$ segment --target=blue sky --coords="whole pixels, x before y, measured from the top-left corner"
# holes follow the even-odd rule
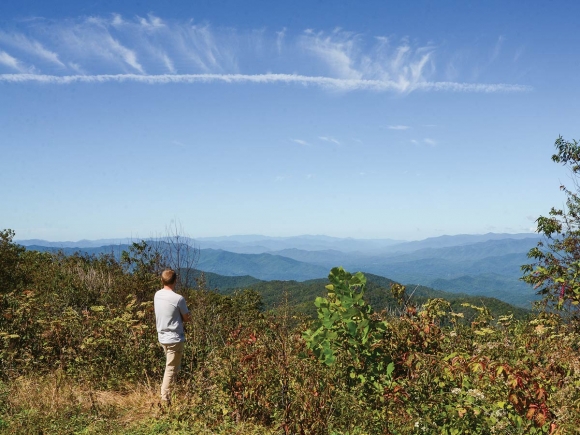
[[[4,162],[0,176],[0,228],[14,228],[18,239],[41,238],[54,241],[154,235],[177,219],[192,237],[240,234],[290,235],[321,234],[344,237],[418,239],[446,234],[531,231],[535,218],[564,202],[558,186],[570,182],[568,172],[550,161],[556,137],[578,138],[580,107],[580,37],[575,20],[580,14],[578,2],[430,1],[403,2],[375,1],[275,1],[123,2],[7,1],[0,3],[0,148]]]

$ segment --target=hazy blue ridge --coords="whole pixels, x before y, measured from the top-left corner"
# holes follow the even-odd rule
[[[30,248],[35,247],[48,247],[57,249],[64,248],[96,248],[113,245],[128,245],[134,241],[139,241],[142,239],[119,238],[121,239],[108,239],[88,240],[53,242],[39,239],[17,240],[13,241],[16,243]]]
[[[475,260],[468,259],[461,261],[456,261],[439,258],[429,258],[398,262],[378,262],[355,261],[348,264],[348,268],[361,270],[365,269],[372,273],[383,276],[388,276],[399,281],[406,282],[414,281],[422,283],[439,278],[449,279],[456,278],[466,275],[476,275],[490,273],[494,273],[518,279],[521,275],[521,265],[528,260],[526,254],[508,254],[503,256],[491,257]]]
[[[386,239],[365,239],[337,238],[325,236],[306,236],[286,237],[251,237],[247,238],[238,236],[233,236],[226,238],[200,238],[196,240],[201,249],[219,249],[242,253],[260,253],[259,250],[263,252],[278,251],[288,249],[301,249],[307,251],[330,250],[336,250],[345,252],[366,251],[370,251],[388,249],[388,247],[401,242],[396,240]]]
[[[521,281],[517,281],[500,275],[488,274],[473,276],[464,276],[452,279],[439,279],[433,280],[430,284],[431,287],[449,292],[459,292],[472,295],[484,295],[500,299],[513,305],[529,308],[531,303],[540,299],[531,286]]]
[[[351,263],[355,259],[368,258],[370,257],[366,256],[359,252],[346,253],[336,250],[322,250],[310,251],[294,248],[269,252],[274,255],[279,255],[299,261],[307,262],[313,264],[323,265],[330,268],[341,264]]]
[[[265,254],[238,254],[221,250],[201,249],[196,268],[203,271],[216,273],[222,275],[250,275],[262,280],[293,280],[302,281],[310,279],[323,277],[328,275],[328,268],[321,266],[298,261],[289,258],[276,255]]]
[[[440,236],[417,241],[408,242],[391,239],[366,239],[342,238],[319,235],[305,235],[289,237],[272,237],[256,235],[193,238],[183,237],[183,241],[193,244],[202,249],[219,249],[242,253],[257,253],[290,249],[301,249],[309,251],[335,250],[349,253],[374,254],[396,254],[430,248],[439,248],[466,245],[493,240],[539,238],[535,233],[507,234],[489,233],[480,235],[468,235]],[[14,241],[24,246],[41,246],[59,248],[89,248],[110,245],[129,244],[142,238],[118,238],[116,239],[106,239],[52,242],[38,239],[20,240]],[[154,240],[164,239],[162,236]],[[148,241],[152,238],[143,238]]]
[[[437,237],[428,238],[423,240],[407,242],[391,246],[390,249],[393,252],[410,252],[428,248],[439,248],[466,245],[494,240],[511,239],[526,239],[530,238],[535,239],[539,238],[537,233],[519,233],[515,234],[499,233],[486,233],[488,234],[474,235],[470,234],[456,235],[451,236],[445,235]]]
[[[411,252],[391,252],[378,255],[360,252],[345,253],[337,250],[325,250],[309,251],[295,248],[269,252],[272,254],[286,256],[295,260],[327,265],[339,262],[357,263],[399,263],[431,258],[445,259],[452,261],[460,261],[482,259],[489,257],[517,253],[526,254],[531,248],[535,247],[540,239],[539,237],[529,237],[521,239],[511,239],[491,240],[464,245],[440,248],[424,248]]]
[[[537,245],[541,238],[537,236],[535,237],[528,237],[520,239],[514,238],[495,240],[489,240],[482,242],[478,242],[456,246],[436,248],[424,248],[408,253],[391,254],[386,257],[391,261],[407,261],[428,258],[437,258],[455,261],[463,261],[467,259],[471,260],[482,259],[489,257],[518,253],[526,253],[531,249]]]
[[[116,244],[96,247],[67,247],[51,246],[31,245],[27,245],[25,249],[43,252],[61,252],[67,255],[72,255],[76,253],[92,255],[99,255],[108,254],[114,255],[118,259],[123,251],[127,251],[129,248],[128,244]]]
[[[301,236],[281,238],[258,236],[238,236],[207,238],[200,238],[196,241],[202,249],[221,249],[241,253],[252,253],[269,252],[275,254],[279,251],[298,249],[306,252],[317,251],[338,251],[352,255],[365,255],[395,256],[426,249],[438,249],[448,247],[454,247],[494,241],[506,240],[515,241],[523,240],[523,244],[527,245],[530,240],[536,240],[540,237],[535,233],[505,234],[489,233],[481,235],[462,235],[434,237],[418,241],[405,242],[389,239],[364,239],[336,238],[325,236]],[[422,255],[432,255],[429,251]],[[293,255],[287,251],[288,256]],[[535,241],[530,243],[535,246]],[[485,250],[489,248],[479,247]]]
[[[518,306],[529,307],[530,301],[537,300],[537,296],[532,287],[520,281],[522,275],[520,267],[528,261],[526,254],[509,254],[504,256],[492,257],[474,261],[454,262],[441,259],[425,259],[400,263],[377,265],[361,265],[351,270],[368,270],[372,273],[382,276],[387,276],[400,282],[414,283],[424,285],[451,292],[459,292],[474,295],[491,296]]]
[[[385,239],[365,239],[341,238],[318,235],[305,235],[289,237],[272,237],[255,235],[245,236],[208,237],[196,238],[182,237],[183,241],[203,249],[219,249],[242,253],[257,253],[296,248],[308,250],[317,250],[334,249],[346,252],[353,252],[359,250],[380,250],[392,245],[401,243],[401,240]],[[14,241],[24,246],[40,246],[60,248],[85,248],[116,244],[129,244],[134,241],[141,241],[141,238],[125,238],[121,239],[107,239],[54,242],[36,239],[23,240]],[[163,236],[156,238],[143,238],[145,240],[163,240]]]
[[[417,282],[424,283],[437,278],[449,279],[456,278],[466,275],[475,275],[493,273],[517,280],[521,277],[521,265],[529,261],[525,253],[510,254],[473,260],[467,258],[461,261],[457,260],[449,260],[437,257],[416,259],[404,261],[393,261],[383,258],[356,257],[352,258],[346,256],[306,255],[295,255],[292,259],[304,259],[302,261],[320,265],[329,268],[339,265],[349,270],[367,270],[377,275],[388,276],[403,282]]]

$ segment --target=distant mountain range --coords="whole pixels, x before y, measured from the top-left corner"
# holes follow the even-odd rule
[[[522,264],[529,262],[526,254],[541,238],[536,234],[501,234],[489,233],[482,235],[468,235],[444,236],[409,242],[386,239],[377,240],[338,238],[323,236],[274,237],[258,236],[237,236],[191,239],[187,241],[200,248],[196,267],[200,270],[226,276],[248,276],[261,280],[288,280],[303,281],[326,277],[331,267],[340,265],[351,271],[361,270],[401,282],[429,286],[436,289],[473,295],[492,296],[518,306],[529,307],[531,301],[538,299],[532,288],[520,281]],[[18,242],[29,249],[44,250],[62,249],[66,254],[80,251],[90,254],[109,254],[120,255],[121,251],[128,249],[127,239],[120,239],[123,243],[98,245],[112,239],[103,239],[96,241],[62,242],[44,242],[40,240],[23,240]]]
[[[102,246],[128,244],[132,243],[133,239],[127,238],[121,238],[117,239],[109,239],[87,240],[80,240],[75,242],[71,241],[62,241],[53,242],[39,239],[15,240],[15,243],[28,247],[38,246],[43,247],[58,248],[56,249],[65,248],[97,248]],[[137,241],[142,239],[138,239]]]
[[[335,250],[345,252],[369,252],[380,251],[404,242],[403,241],[390,239],[366,239],[340,238],[317,235],[304,235],[292,237],[239,236],[201,238],[195,239],[201,249],[218,249],[241,253],[264,253],[289,249],[299,249],[308,251],[331,250]]]
[[[264,253],[286,249],[300,249],[313,251],[331,249],[347,252],[359,251],[363,252],[372,251],[379,251],[391,246],[404,243],[400,240],[384,239],[364,239],[340,238],[318,235],[306,235],[290,237],[271,237],[255,235],[245,235],[243,236],[206,237],[196,239],[184,237],[184,241],[193,244],[203,249],[210,249],[223,250],[231,252],[252,254],[259,253]],[[41,246],[59,248],[90,248],[118,244],[129,244],[133,241],[138,241],[142,239],[120,238],[122,239],[107,239],[53,242],[36,239],[20,240],[15,241],[24,246]]]
[[[277,251],[288,249],[298,249],[310,251],[333,250],[349,253],[355,252],[373,254],[391,252],[411,252],[427,248],[438,248],[465,245],[492,240],[538,238],[537,234],[530,233],[510,234],[487,233],[480,235],[458,235],[433,237],[418,241],[405,241],[390,239],[368,239],[340,238],[321,235],[305,235],[289,237],[272,237],[256,235],[249,235],[193,238],[183,237],[184,241],[195,245],[202,249],[219,249],[239,253],[261,253]],[[59,248],[88,248],[119,244],[129,244],[133,241],[140,241],[142,238],[119,238],[117,239],[107,239],[52,242],[38,239],[16,240],[16,242],[24,246],[39,246]]]

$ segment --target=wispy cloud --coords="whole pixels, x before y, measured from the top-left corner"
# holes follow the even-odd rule
[[[162,44],[155,43],[158,39],[163,37],[163,32],[168,30],[167,26],[162,19],[151,14],[146,18],[138,16],[134,21],[130,21],[124,20],[120,14],[114,14],[112,19],[108,22],[105,20],[101,20],[100,25],[106,28],[112,28],[121,35],[127,37],[132,38],[140,50],[147,53],[147,58],[157,59],[165,68],[170,73],[176,73],[177,71],[174,65],[174,61],[169,55]]]
[[[189,19],[165,20],[152,14],[129,18],[114,14],[109,16],[56,20],[37,20],[33,22],[19,22],[12,33],[0,32],[0,73],[0,81],[10,83],[36,82],[50,84],[123,82],[130,81],[151,84],[178,83],[251,83],[270,84],[279,83],[318,87],[326,90],[407,93],[416,91],[431,92],[519,92],[531,90],[528,85],[462,82],[458,76],[452,81],[443,81],[436,75],[437,46],[430,44],[415,44],[404,38],[399,40],[382,37],[373,38],[339,29],[329,32],[309,30],[291,36],[285,28],[275,32],[214,27],[207,23],[196,23]],[[501,36],[493,50],[499,52],[503,40]],[[390,126],[397,130],[406,126]]]
[[[152,14],[148,14],[148,18],[139,17],[139,15],[137,18],[139,23],[142,27],[143,28],[149,30],[155,30],[166,27],[166,26],[162,19]]]
[[[300,145],[305,146],[309,145],[309,143],[301,139],[292,139],[290,140]]]
[[[525,49],[525,47],[521,46],[523,47],[518,48],[515,53],[513,61],[516,62],[521,58],[524,53]]]
[[[123,35],[112,25],[121,18],[115,16],[112,21],[94,16],[79,22],[73,21],[51,22],[46,30],[54,38],[51,42],[56,46],[55,52],[62,51],[74,62],[84,67],[101,70],[105,69],[116,70],[116,72],[136,72],[144,74],[145,70],[139,60],[136,50],[125,45],[120,39]],[[119,35],[114,35],[115,31]]]
[[[111,21],[111,25],[115,26],[119,26],[125,24],[125,22],[120,14],[118,14],[114,13]]]
[[[286,28],[284,28],[280,31],[276,33],[276,45],[278,53],[279,54],[283,53],[282,52],[284,41],[286,33]]]
[[[323,136],[319,136],[319,138],[320,140],[336,144],[336,145],[340,145],[340,142],[334,138],[332,137]]]
[[[176,73],[176,70],[173,62],[166,53],[162,52],[157,53],[161,58],[165,66],[170,73]]]
[[[425,144],[423,145],[428,145],[431,147],[433,147],[437,145],[439,143],[434,139],[432,139],[428,137],[424,138],[426,139],[419,140],[415,139],[411,139],[410,142],[415,145],[420,145]]]
[[[369,48],[361,35],[337,29],[331,33],[307,31],[302,39],[303,47],[311,52],[313,56],[326,65],[330,72],[334,75],[345,79],[376,80],[394,83],[401,93],[417,89],[420,84],[431,81],[435,70],[434,57],[435,47],[430,45],[412,46],[405,37],[397,43],[393,44],[389,38],[381,37],[375,38],[375,44]]]
[[[490,58],[490,62],[492,62],[496,60],[499,56],[501,52],[502,47],[505,40],[505,37],[500,35],[492,51]]]
[[[108,46],[107,48],[112,54],[121,57],[124,62],[131,67],[141,73],[145,72],[143,68],[137,59],[136,53],[132,50],[127,48],[120,43],[112,37],[107,37],[104,41]]]
[[[411,139],[410,142],[415,145],[420,145],[422,144],[427,145],[432,147],[437,145],[438,143],[437,141],[431,138],[425,138],[421,140],[413,139]]]
[[[407,130],[411,127],[404,125],[390,125],[386,128],[393,130]]]
[[[10,68],[21,72],[25,72],[26,68],[23,66],[19,60],[9,54],[5,52],[0,50],[0,64],[4,65]]]
[[[355,66],[355,60],[359,50],[357,42],[358,37],[348,32],[336,31],[329,35],[325,35],[323,32],[315,33],[311,30],[307,30],[300,42],[302,49],[310,53],[327,65],[331,72],[341,78],[358,80],[363,78],[363,73]]]
[[[27,37],[23,34],[19,33],[10,34],[5,32],[0,31],[0,42],[6,45],[8,45],[54,64],[65,69],[65,65],[60,60],[58,54],[45,48],[41,43],[36,40]]]

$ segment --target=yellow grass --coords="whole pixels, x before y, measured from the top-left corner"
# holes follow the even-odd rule
[[[10,408],[34,410],[46,415],[55,415],[73,406],[77,406],[89,413],[99,414],[105,410],[110,414],[112,410],[119,423],[127,425],[156,415],[158,407],[158,390],[146,385],[129,385],[121,391],[99,391],[67,380],[61,373],[42,377],[23,377],[15,379],[9,384],[9,393],[7,400]]]
[[[159,392],[156,385],[126,385],[122,391],[107,391],[92,389],[64,376],[60,371],[50,375],[21,377],[11,380],[6,386],[9,390],[2,405],[9,412],[4,416],[0,416],[8,424],[7,429],[9,434],[30,433],[30,417],[37,421],[34,431],[42,434],[79,433],[76,429],[71,429],[66,423],[72,414],[89,416],[89,424],[82,429],[83,434],[140,434],[159,433],[159,429],[169,434],[182,435],[186,434],[211,435],[218,433],[226,433],[230,435],[271,435],[278,432],[274,429],[257,426],[251,423],[226,423],[223,427],[198,420],[195,416],[189,415],[186,422],[182,420],[184,410],[193,408],[205,399],[197,395],[191,396],[176,387],[176,403],[169,409],[162,409],[159,405]],[[48,427],[55,419],[59,420],[60,426]]]

